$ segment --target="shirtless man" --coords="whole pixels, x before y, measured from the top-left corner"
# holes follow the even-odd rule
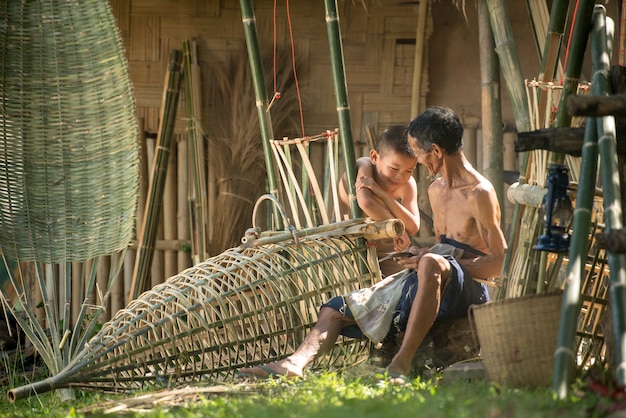
[[[400,300],[389,325],[385,325],[383,332],[397,331],[404,334],[400,348],[387,368],[387,375],[397,383],[401,383],[410,371],[412,359],[435,319],[450,319],[465,316],[470,305],[487,302],[488,298],[486,286],[472,278],[489,278],[499,275],[503,263],[506,244],[500,225],[500,210],[495,191],[490,182],[474,169],[464,156],[462,149],[463,128],[456,114],[451,109],[433,106],[409,123],[408,136],[417,143],[418,162],[426,166],[432,176],[439,175],[429,188],[428,194],[434,213],[434,225],[439,244],[446,243],[463,250],[462,256],[441,255],[429,249],[411,248],[415,256],[400,261],[408,270],[393,275],[371,287],[392,288],[393,283],[402,283]],[[277,375],[291,377],[302,376],[305,367],[318,355],[331,349],[339,335],[356,336],[364,335],[375,341],[380,338],[374,337],[368,321],[357,313],[360,290],[347,295],[335,297],[321,308],[317,323],[294,353],[285,359],[265,365],[240,370],[240,375],[261,378]],[[370,313],[380,311],[369,306],[366,311]],[[403,316],[405,320],[396,321]]]
[[[357,159],[356,190],[356,197],[358,205],[366,216],[376,221],[380,221],[393,218],[399,219],[404,223],[405,229],[403,240],[405,248],[410,240],[410,236],[417,234],[420,226],[420,217],[417,199],[417,185],[415,179],[412,175],[417,164],[415,141],[410,145],[406,135],[406,126],[400,125],[392,125],[381,134],[375,149],[370,150],[370,156]],[[342,213],[349,214],[349,201],[346,173],[339,182],[338,187]],[[394,251],[394,244],[392,239],[376,240],[372,244],[376,244],[378,256],[382,256]],[[385,277],[404,268],[392,259],[380,262],[381,272]]]

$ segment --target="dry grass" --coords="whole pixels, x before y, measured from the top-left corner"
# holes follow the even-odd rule
[[[211,118],[214,122],[211,127],[208,150],[209,164],[214,168],[217,184],[216,215],[213,221],[215,225],[210,254],[218,254],[228,248],[238,245],[244,232],[251,224],[251,216],[256,198],[265,193],[266,170],[265,166],[262,141],[257,112],[253,81],[247,56],[242,54],[232,54],[229,65],[224,67],[216,66],[212,71],[215,76],[216,90],[215,114]],[[294,80],[291,68],[291,57],[288,49],[277,49],[277,90],[281,92],[281,97],[272,108],[272,127],[275,132],[288,133],[298,132],[297,123],[299,119]],[[265,65],[266,83],[268,95],[272,96],[273,78],[272,65]],[[271,63],[272,57],[266,57],[265,63]],[[298,73],[298,77],[302,80],[303,74]]]

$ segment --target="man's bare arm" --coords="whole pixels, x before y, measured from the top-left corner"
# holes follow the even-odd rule
[[[478,233],[487,247],[486,255],[472,258],[465,258],[460,260],[460,264],[462,264],[473,277],[480,278],[485,278],[496,277],[500,275],[507,245],[502,231],[500,228],[500,213],[496,195],[492,188],[487,189],[480,189],[472,192],[469,197],[468,204],[474,216]]]

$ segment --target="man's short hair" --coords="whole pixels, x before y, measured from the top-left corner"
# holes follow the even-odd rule
[[[438,144],[447,154],[453,154],[462,149],[463,126],[459,119],[457,114],[451,109],[443,106],[434,106],[427,109],[409,123],[407,131],[410,136],[416,139],[418,146],[427,152],[431,150],[433,144]]]
[[[398,154],[416,158],[417,156],[414,149],[409,144],[407,136],[407,129],[405,125],[392,125],[386,129],[380,136],[376,145],[376,151],[383,156],[387,152],[394,152]]]

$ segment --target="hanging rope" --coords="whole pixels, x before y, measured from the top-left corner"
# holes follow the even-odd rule
[[[289,31],[289,36],[292,59],[292,66],[298,102],[302,137],[305,136],[304,122],[300,89],[297,74],[295,59],[295,49],[293,37],[293,29],[289,4],[289,0],[286,0],[286,12]],[[269,111],[276,100],[280,99],[281,95],[276,89],[277,83],[277,66],[276,62],[277,48],[277,34],[276,30],[277,14],[277,0],[274,0],[273,17],[273,26],[274,24],[273,33],[273,51],[274,55],[273,60],[273,69],[274,93],[266,111]]]

